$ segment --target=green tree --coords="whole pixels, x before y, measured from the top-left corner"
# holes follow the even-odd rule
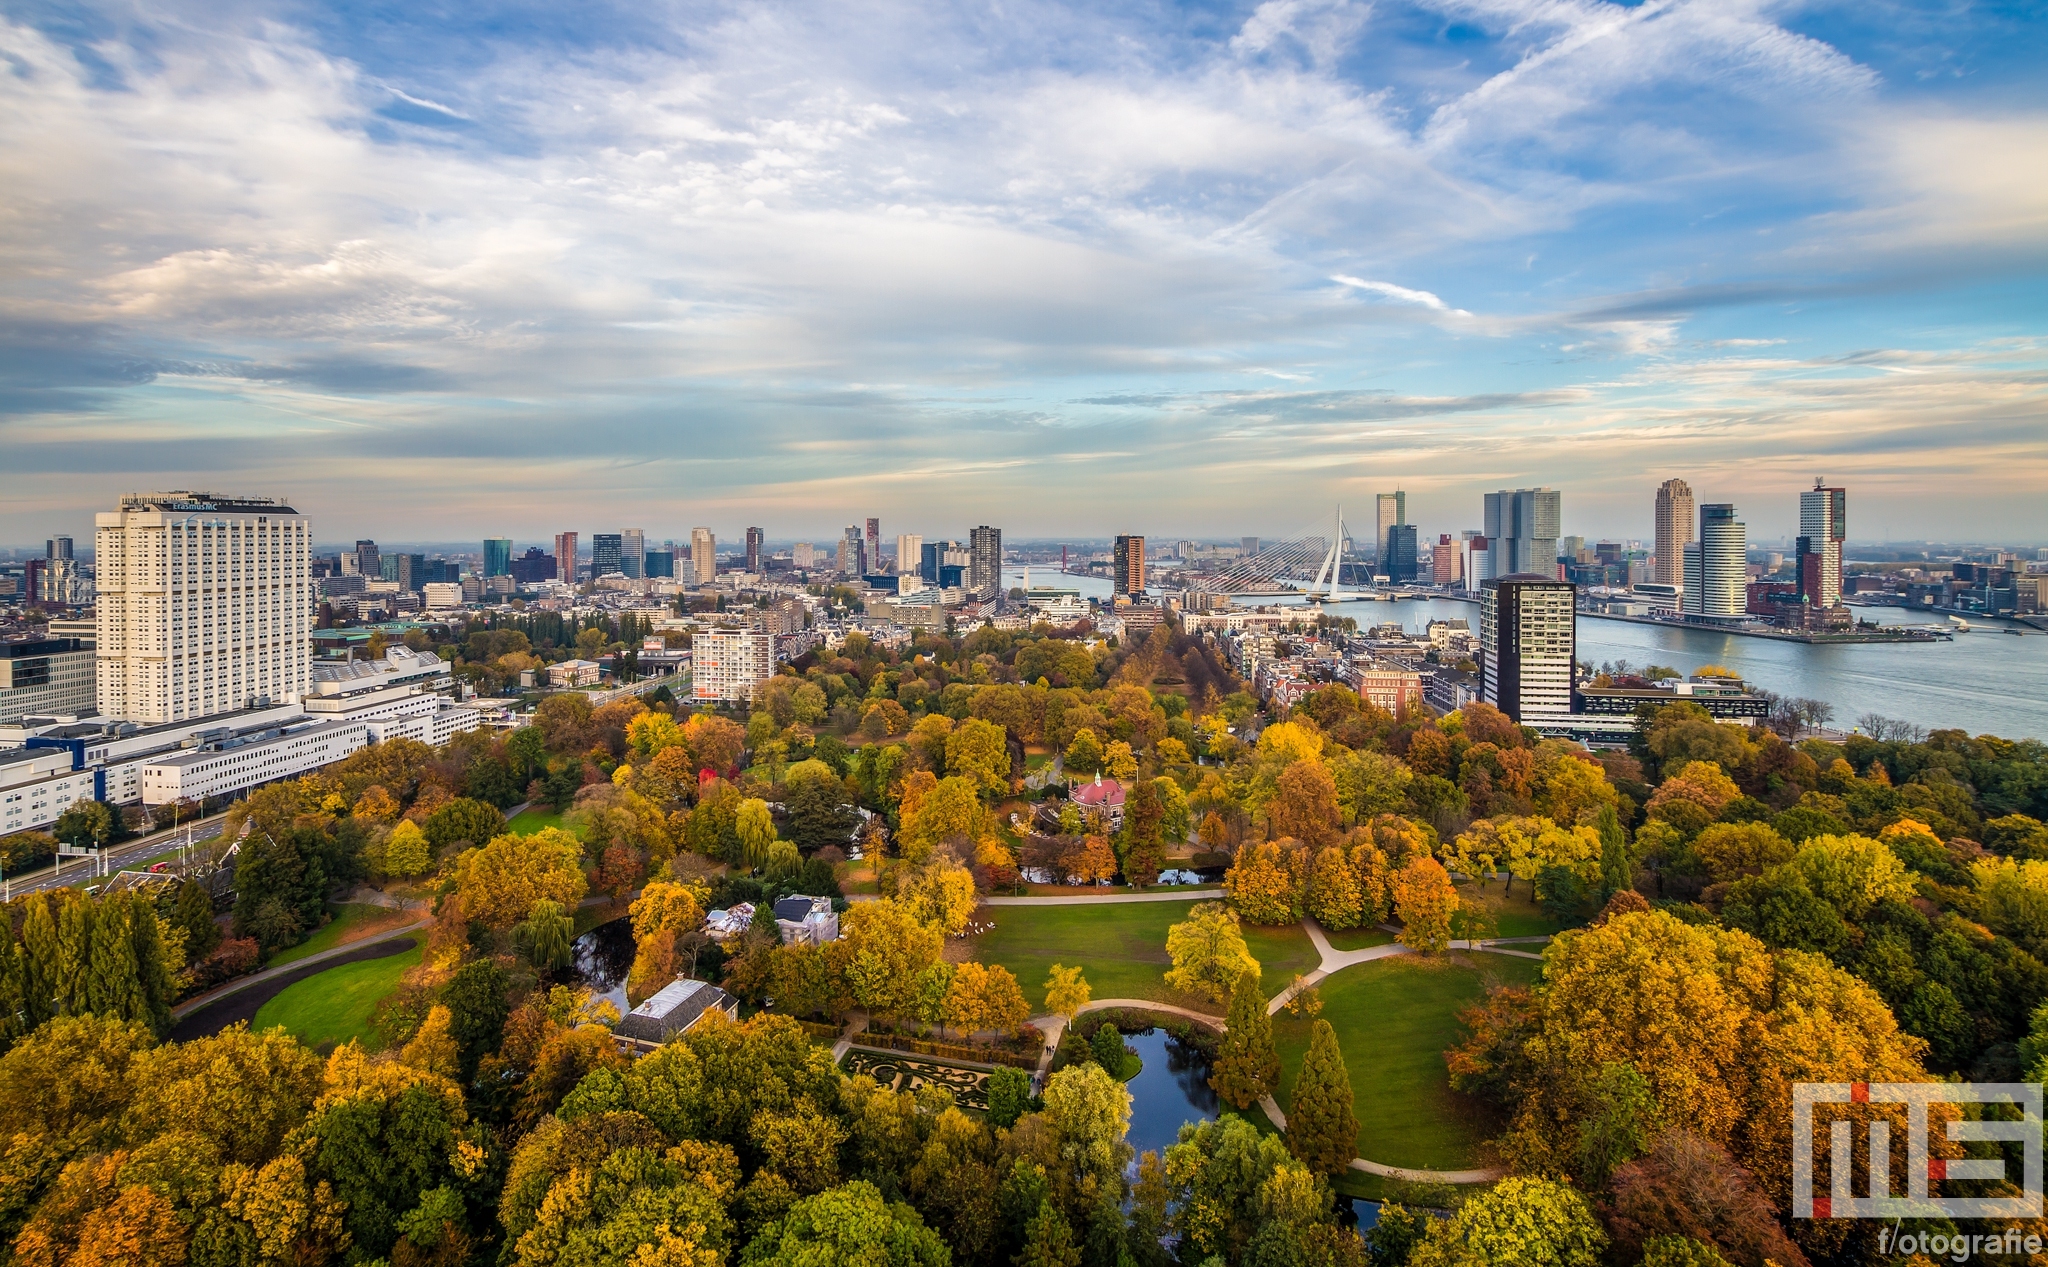
[[[1099,735],[1092,728],[1083,728],[1074,734],[1064,753],[1063,768],[1071,774],[1090,775],[1101,770],[1104,757],[1104,749]]]
[[[1220,902],[1205,902],[1194,905],[1187,920],[1169,927],[1167,947],[1173,966],[1164,976],[1171,987],[1199,994],[1220,1003],[1247,971],[1255,975],[1261,970],[1245,944],[1236,913]]]
[[[1081,1210],[1088,1208],[1106,1187],[1120,1194],[1124,1169],[1132,1152],[1126,1140],[1132,1102],[1130,1093],[1121,1082],[1095,1063],[1082,1063],[1059,1071],[1049,1080],[1044,1096],[1044,1117],[1052,1132],[1060,1168],[1054,1177],[1056,1191],[1070,1198],[1069,1208]]]
[[[385,874],[401,878],[410,878],[424,874],[432,864],[432,854],[426,835],[416,823],[410,820],[402,820],[392,830],[385,843],[383,869]]]
[[[478,959],[465,965],[456,972],[442,989],[441,1001],[451,1011],[451,1032],[457,1043],[460,1069],[465,1083],[474,1078],[477,1066],[483,1056],[496,1050],[503,1039],[505,1023],[510,1011],[508,1000],[509,979],[503,970],[491,959]]]
[[[95,848],[112,842],[116,837],[116,819],[112,807],[98,800],[79,800],[60,814],[51,829],[51,834],[60,841],[74,848]]]
[[[1014,1261],[1017,1267],[1080,1267],[1082,1256],[1081,1247],[1075,1243],[1071,1226],[1054,1201],[1046,1200],[1040,1207],[1038,1213],[1026,1224],[1024,1246]]]
[[[764,1227],[746,1248],[741,1260],[744,1267],[932,1267],[949,1267],[951,1256],[944,1242],[909,1205],[888,1203],[874,1184],[858,1180],[795,1202],[785,1215]]]
[[[1409,1259],[1409,1267],[1500,1267],[1503,1263],[1525,1267],[1595,1267],[1608,1239],[1581,1195],[1568,1186],[1546,1179],[1517,1176],[1505,1179],[1489,1191],[1467,1201],[1452,1218],[1436,1221]]]
[[[444,804],[429,814],[422,825],[426,841],[437,852],[458,844],[481,845],[493,839],[504,830],[505,817],[492,805],[467,797],[461,797]]]
[[[749,798],[741,801],[736,814],[734,827],[741,858],[749,867],[757,869],[766,867],[771,849],[777,838],[772,814],[764,800]]]
[[[1012,1126],[1029,1109],[1031,1100],[1030,1077],[1021,1070],[1008,1066],[997,1066],[991,1074],[987,1086],[988,1116],[989,1125],[1006,1128]]]
[[[1354,1096],[1337,1038],[1329,1021],[1318,1019],[1313,1026],[1309,1047],[1295,1085],[1287,1116],[1287,1141],[1291,1153],[1319,1174],[1333,1175],[1342,1173],[1356,1154],[1358,1124],[1354,1114]]]
[[[1580,1120],[1579,1162],[1578,1171],[1581,1182],[1587,1191],[1603,1190],[1616,1167],[1646,1153],[1659,1119],[1654,1093],[1648,1081],[1631,1064],[1610,1062],[1602,1064],[1585,1091],[1587,1108]]]
[[[526,947],[530,960],[537,969],[556,970],[567,967],[572,960],[573,923],[559,903],[543,898],[535,904],[527,919],[518,926],[516,933],[519,940]]]
[[[1602,804],[1597,813],[1594,824],[1601,841],[1600,872],[1600,897],[1603,904],[1616,893],[1634,887],[1624,830],[1613,804]]]
[[[1273,1094],[1278,1085],[1281,1065],[1272,1036],[1271,1023],[1257,973],[1242,973],[1231,996],[1226,1030],[1210,1079],[1210,1085],[1224,1101],[1243,1111],[1265,1096]]]
[[[1127,803],[1122,831],[1123,849],[1122,867],[1127,883],[1146,887],[1156,882],[1165,862],[1161,823],[1165,812],[1153,781],[1137,781],[1132,786]]]
[[[216,921],[212,895],[203,884],[187,880],[178,885],[174,906],[173,922],[185,933],[185,954],[188,963],[194,963],[211,953],[221,941],[221,931]]]

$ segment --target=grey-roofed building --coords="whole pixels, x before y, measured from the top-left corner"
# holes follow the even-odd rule
[[[784,944],[808,944],[819,945],[839,939],[839,921],[830,898],[801,895],[791,895],[776,900],[773,909]]]
[[[613,1028],[614,1039],[628,1052],[652,1052],[676,1036],[686,1032],[708,1012],[717,1011],[737,1020],[737,1001],[721,989],[706,982],[688,978],[677,978],[635,1008]]]

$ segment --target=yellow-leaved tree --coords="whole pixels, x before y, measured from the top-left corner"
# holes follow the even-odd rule
[[[1189,918],[1168,928],[1167,950],[1174,966],[1165,974],[1166,984],[1221,1004],[1226,998],[1245,972],[1256,974],[1262,970],[1245,943],[1236,913],[1220,902],[1197,903],[1189,912]]]
[[[509,928],[527,916],[537,901],[550,900],[573,912],[587,891],[587,881],[581,866],[581,845],[573,835],[552,826],[530,835],[500,835],[483,846],[464,851],[456,860],[453,870],[456,892],[465,916],[495,929]]]

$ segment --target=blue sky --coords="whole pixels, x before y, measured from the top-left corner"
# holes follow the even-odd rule
[[[212,3],[10,5],[0,28],[0,542],[88,529],[90,512],[130,487],[201,486],[291,496],[326,538],[444,539],[642,525],[657,537],[760,523],[776,538],[827,535],[861,515],[934,537],[995,521],[1016,535],[1284,535],[1399,485],[1425,532],[1476,526],[1481,490],[1543,483],[1563,489],[1568,533],[1647,535],[1653,487],[1670,475],[1740,507],[1757,539],[1792,530],[1796,491],[1818,474],[1852,488],[1852,536],[2048,541],[2048,23],[2038,5],[1520,0],[1420,3],[823,5]]]

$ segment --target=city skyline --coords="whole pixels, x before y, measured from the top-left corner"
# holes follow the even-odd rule
[[[1014,537],[1143,529],[1158,537],[1291,532],[1299,504],[1355,506],[1398,484],[1422,528],[1467,527],[1479,493],[1510,486],[1568,490],[1568,533],[1641,536],[1642,475],[1686,478],[1702,499],[1744,501],[1756,536],[1792,535],[1794,497],[1817,476],[1858,489],[1859,529],[1871,539],[2048,539],[2043,265],[2048,229],[2037,172],[2048,147],[2038,19],[1833,8],[1246,5],[1184,14],[1028,5],[996,19],[871,7],[761,9],[763,25],[701,10],[592,9],[573,27],[487,6],[350,20],[333,9],[23,5],[0,34],[16,73],[0,84],[14,125],[0,150],[16,190],[0,304],[0,445],[17,480],[0,512],[0,540],[39,541],[126,490],[164,485],[276,490],[318,523],[409,539],[552,531],[550,520],[775,524],[826,541],[827,506],[912,526],[1002,521]]]

